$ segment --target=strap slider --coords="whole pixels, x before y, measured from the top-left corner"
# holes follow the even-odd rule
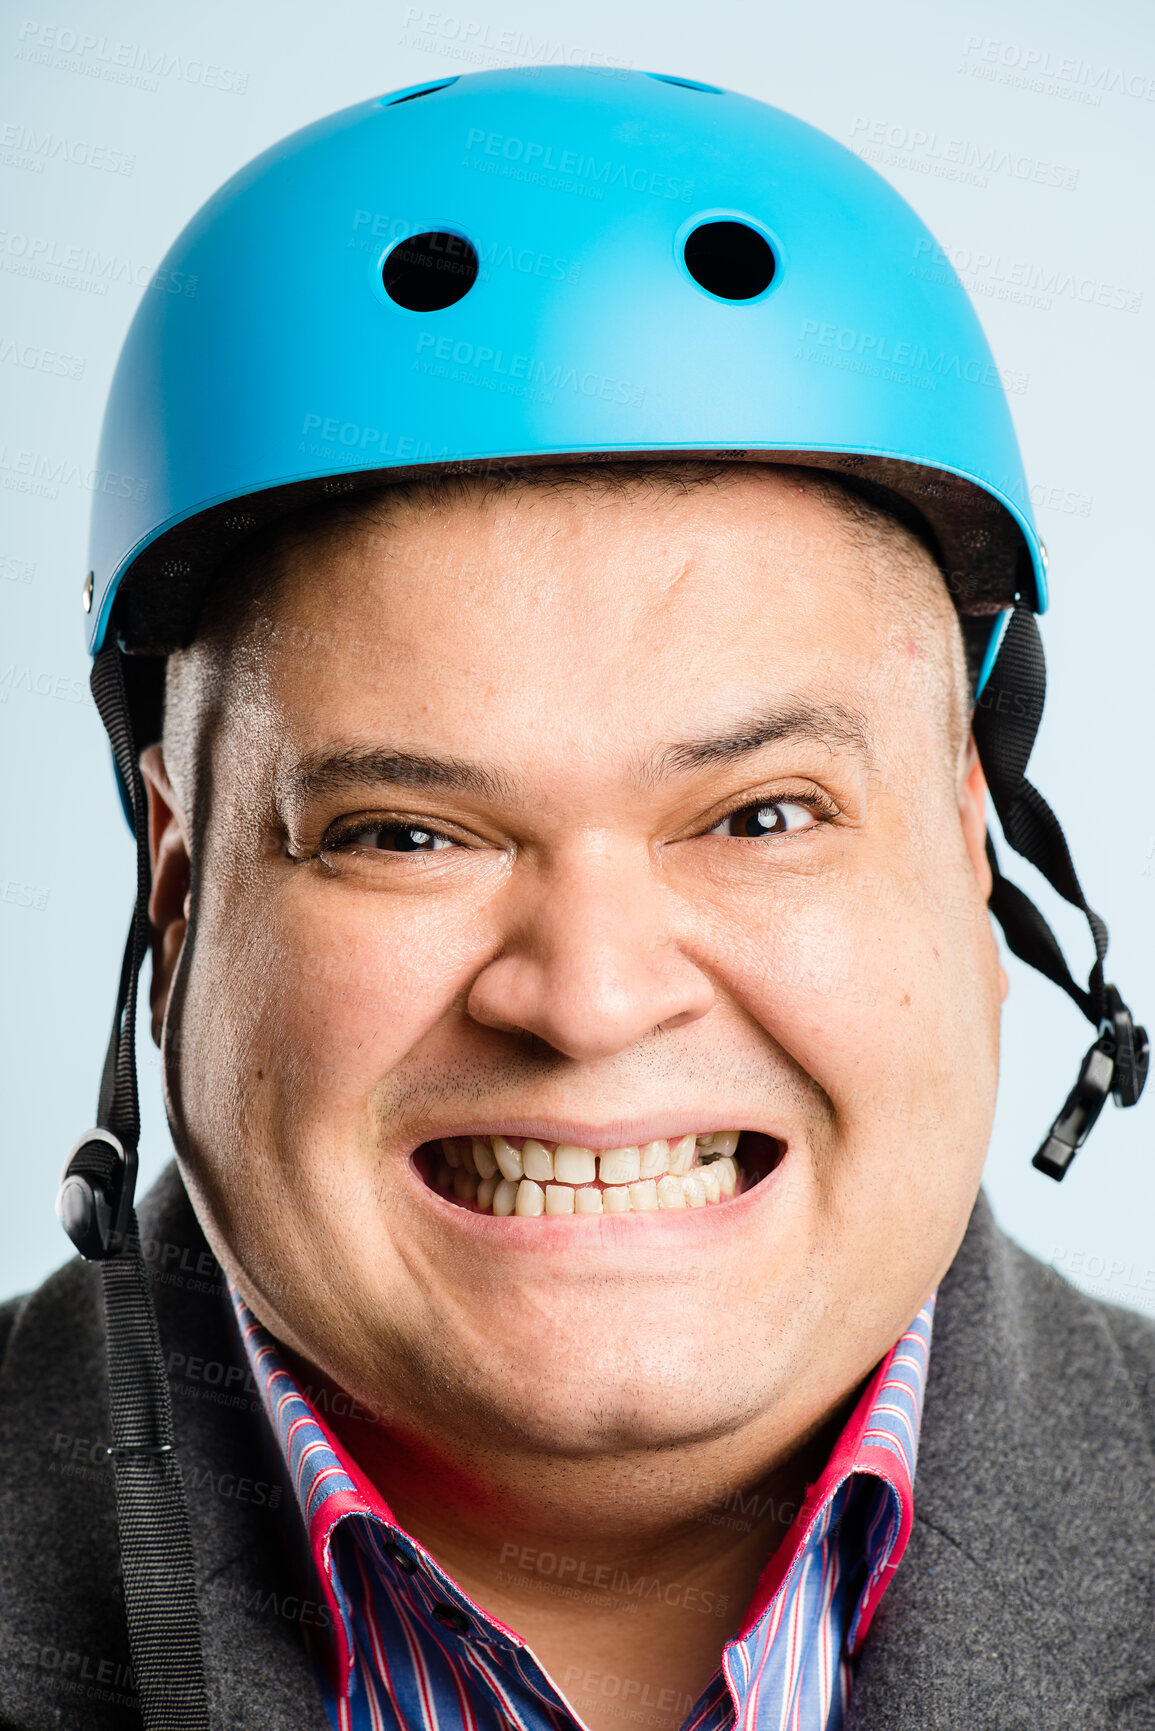
[[[1113,1049],[1114,1073],[1111,1087],[1115,1103],[1122,1108],[1136,1104],[1143,1092],[1147,1080],[1150,1060],[1150,1045],[1146,1029],[1135,1024],[1131,1013],[1114,984],[1106,987],[1107,1014],[1100,1026],[1102,1034],[1110,1040]]]
[[[1110,1094],[1121,1108],[1136,1104],[1145,1087],[1149,1070],[1150,1046],[1146,1029],[1135,1024],[1131,1013],[1114,984],[1105,987],[1106,1013],[1100,1024],[1100,1038],[1085,1056],[1078,1080],[1032,1162],[1034,1167],[1060,1182],[1095,1123]]]
[[[161,1456],[175,1452],[173,1444],[150,1445],[138,1444],[121,1444],[105,1447],[106,1456],[115,1460],[136,1455]]]

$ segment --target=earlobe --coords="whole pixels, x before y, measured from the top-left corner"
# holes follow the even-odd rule
[[[153,1041],[159,1046],[170,988],[187,931],[190,878],[190,853],[186,819],[167,773],[161,746],[153,743],[142,752],[140,762],[148,802],[149,844],[153,878],[148,911],[152,928],[152,974],[150,993]]]

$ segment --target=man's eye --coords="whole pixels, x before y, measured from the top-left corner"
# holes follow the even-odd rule
[[[749,806],[729,814],[710,834],[754,839],[791,832],[815,824],[815,813],[807,806],[796,802],[779,801],[770,803]]]
[[[376,823],[340,833],[330,842],[326,851],[343,851],[357,847],[390,853],[433,852],[456,845],[447,837],[414,824]]]

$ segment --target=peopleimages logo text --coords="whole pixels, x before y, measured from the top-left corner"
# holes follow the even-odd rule
[[[927,235],[916,240],[910,274],[929,281],[948,282],[957,272],[970,292],[992,295],[1049,310],[1055,299],[1063,298],[1102,308],[1139,313],[1144,295],[1138,288],[1071,271],[1064,267],[1006,258],[1001,254],[958,245],[944,247]]]
[[[1079,170],[1060,163],[998,146],[960,138],[942,136],[935,130],[859,117],[851,129],[851,147],[866,160],[964,180],[981,187],[988,186],[990,176],[1002,175],[1015,180],[1072,191],[1078,187]]]
[[[1059,55],[1044,47],[971,34],[967,39],[963,51],[964,62],[971,71],[982,65],[1016,73],[1024,79],[1052,80],[1070,86],[1081,87],[1092,93],[1115,93],[1146,101],[1155,101],[1155,76],[1140,69],[1107,63],[1096,64],[1076,55]]]
[[[992,361],[929,349],[923,343],[907,339],[896,340],[887,334],[856,330],[852,327],[805,319],[799,331],[803,341],[812,339],[825,348],[869,361],[912,370],[933,379],[955,378],[972,383],[1020,391],[1025,388],[1024,375],[1002,370]]]
[[[45,280],[59,280],[67,285],[86,285],[94,292],[105,294],[109,284],[119,283],[192,299],[197,292],[198,276],[186,272],[153,267],[139,260],[99,252],[87,246],[63,243],[53,237],[0,228],[0,270]]]
[[[588,370],[555,359],[545,360],[528,353],[515,353],[430,331],[419,332],[416,347],[418,355],[428,354],[430,360],[423,365],[428,373],[430,361],[463,370],[459,382],[472,382],[476,379],[490,379],[496,387],[503,382],[546,393],[540,400],[552,401],[557,391],[570,391],[574,394],[633,407],[642,406],[646,392],[642,384]],[[448,370],[440,376],[455,377]]]
[[[552,143],[470,127],[466,142],[467,154],[476,152],[478,162],[491,158],[540,176],[544,185],[546,175],[558,175],[577,183],[585,183],[592,192],[615,186],[672,201],[689,202],[693,196],[694,181],[609,158],[602,160],[575,150],[558,148]]]
[[[114,40],[105,35],[27,18],[19,25],[17,59],[47,64],[93,76],[108,77],[122,81],[134,74],[143,76],[146,88],[157,89],[156,79],[171,76],[179,81],[234,94],[243,94],[247,88],[249,74],[227,66],[136,43]]]
[[[5,166],[30,167],[39,173],[47,161],[60,161],[105,172],[132,175],[137,159],[134,154],[89,141],[15,122],[9,122],[0,127],[0,160]]]

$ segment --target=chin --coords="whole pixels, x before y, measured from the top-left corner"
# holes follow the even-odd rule
[[[748,1352],[736,1332],[733,1343],[720,1340],[716,1317],[703,1313],[696,1333],[672,1332],[669,1318],[634,1319],[628,1331],[573,1318],[568,1325],[555,1320],[547,1338],[524,1330],[489,1346],[480,1364],[475,1358],[439,1366],[429,1381],[444,1391],[449,1426],[493,1443],[516,1440],[519,1447],[550,1454],[578,1456],[687,1445],[735,1429],[754,1416],[762,1405]],[[468,1428],[463,1423],[462,1408],[470,1410]]]

